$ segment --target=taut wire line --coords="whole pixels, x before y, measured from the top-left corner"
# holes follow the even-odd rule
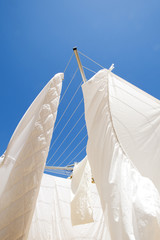
[[[78,70],[78,66],[76,70],[73,75],[73,76],[66,89],[63,95],[60,100],[59,105],[61,103],[70,85],[75,77]]]
[[[70,101],[62,115],[55,127],[54,130],[55,131],[61,120],[67,110],[71,103],[76,94],[81,86],[81,85],[83,81],[82,80],[76,91],[72,97]]]
[[[79,154],[84,150],[86,149],[86,145],[85,148],[84,146],[82,150],[81,148],[81,150],[70,162],[66,165],[70,165],[74,160],[75,159],[76,159]]]
[[[86,146],[85,146],[73,157],[71,161],[69,161],[69,158],[71,155],[78,147],[84,140],[88,135],[86,134],[69,154],[67,157],[66,155],[62,162],[58,163],[61,167],[68,158],[69,163],[67,164],[69,164],[75,160],[86,148]],[[64,138],[55,150],[53,154],[48,161],[47,164],[50,162],[66,140],[70,134],[75,128],[78,123],[82,118],[83,115],[84,115],[84,111],[83,113],[78,119],[74,125],[69,131],[66,136],[61,137]],[[71,98],[71,99],[66,107],[63,111],[54,129],[54,132],[63,118],[65,117],[65,114],[67,111],[79,89],[80,88],[83,81],[82,81]],[[56,142],[61,135],[64,130],[71,119],[75,113],[82,102],[83,100],[83,98],[82,98],[73,112],[58,135],[52,144],[50,148],[50,150],[53,148]],[[54,162],[52,165],[54,165],[59,161],[60,161],[62,156],[75,140],[86,126],[86,124],[84,124],[80,130],[69,144],[67,147],[66,145],[64,150],[58,157]],[[78,69],[79,68],[77,68],[72,77],[63,94],[61,97],[59,104],[61,103],[69,88],[71,84],[77,73]],[[89,57],[83,53],[79,51],[78,51],[81,55],[88,59],[97,65],[101,68],[105,68],[104,67]],[[73,52],[65,68],[64,73],[65,73],[71,61],[74,54],[74,52]],[[95,74],[96,72],[89,68],[85,66],[81,66],[85,69]],[[62,174],[57,171],[54,170],[54,172],[61,175],[68,175],[66,174]],[[49,170],[45,170],[48,171],[49,173]],[[51,171],[52,173],[53,171],[53,170]]]
[[[82,65],[82,67],[90,71],[91,72],[96,73],[96,72]]]
[[[64,153],[70,146],[81,132],[84,128],[86,126],[84,123],[84,125],[74,138],[65,149],[61,154],[56,160],[56,161],[53,162],[52,166],[57,163],[57,162]],[[53,157],[51,155],[51,157],[47,163],[49,163]]]
[[[74,52],[73,52],[65,68],[64,72],[64,74],[67,69],[70,63],[73,56]]]
[[[79,53],[88,59],[96,64],[102,68],[106,68],[104,67],[95,61],[84,54],[82,52],[78,51],[78,53]]]
[[[70,120],[75,113],[78,108],[82,102],[83,101],[83,97],[81,100],[72,114],[63,128],[57,137],[54,141],[52,145],[51,146],[49,151],[50,151],[59,137],[63,131]]]
[[[75,124],[66,136],[63,140],[62,142],[52,156],[52,159],[56,153],[62,145],[67,138],[76,126],[84,114],[83,112],[82,114]],[[52,146],[53,148],[53,145]],[[51,151],[51,148],[50,149]]]
[[[77,146],[76,144],[76,146],[66,158],[61,162],[59,166],[61,166],[66,160],[75,150],[82,142],[88,135],[87,133],[79,143]]]

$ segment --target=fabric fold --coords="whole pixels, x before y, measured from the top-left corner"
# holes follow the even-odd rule
[[[146,136],[149,136],[150,126],[156,130],[160,127],[155,124],[154,118],[151,118],[151,112],[148,112],[149,106],[155,111],[159,112],[158,106],[158,100],[156,101],[151,97],[139,90],[133,87],[106,70],[101,70],[90,80],[82,86],[83,90],[85,106],[85,116],[87,125],[88,135],[87,154],[90,164],[93,176],[96,183],[106,221],[110,234],[112,240],[156,240],[160,239],[160,196],[157,188],[158,184],[158,175],[152,177],[154,172],[149,172],[149,165],[152,166],[152,158],[146,160],[142,155],[141,144],[145,146]],[[148,141],[146,145],[146,151],[150,153],[154,158],[154,163],[157,156],[157,142],[153,140],[153,144],[149,149]],[[137,151],[136,155],[141,162],[137,165],[137,159],[135,159],[134,151]],[[157,174],[156,164],[150,168],[155,170],[154,173]],[[134,140],[139,141],[135,149]],[[142,107],[145,103],[146,108],[142,111]],[[155,133],[156,140],[160,136]],[[140,124],[143,131],[139,132]],[[145,128],[142,127],[145,118]],[[139,98],[139,104],[136,103]],[[132,96],[136,96],[135,100]],[[151,139],[149,141],[151,145]],[[153,151],[154,145],[155,151]]]
[[[57,109],[59,102],[63,77],[63,73],[55,75],[44,88],[29,108],[17,127],[10,141],[0,166],[0,180],[1,184],[0,189],[0,239],[27,239],[29,229],[41,181],[41,177],[42,177],[51,139],[54,125],[57,113]]]
[[[44,173],[43,176],[39,193],[34,213],[28,237],[28,240],[83,240],[85,239],[90,240],[111,240],[108,237],[108,231],[106,227],[102,210],[99,198],[95,184],[91,184],[91,192],[93,200],[93,208],[94,222],[80,225],[72,226],[71,219],[71,206],[70,202],[71,186],[71,180],[50,175]]]
[[[90,166],[87,157],[87,155],[82,161],[74,166],[72,178],[71,187],[72,198],[71,203],[71,217],[72,225],[76,225],[89,223],[94,221],[93,218],[93,211],[91,195],[91,178],[92,178]]]

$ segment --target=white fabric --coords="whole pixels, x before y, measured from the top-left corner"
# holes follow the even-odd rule
[[[71,211],[71,217],[72,225],[84,224],[89,223],[94,221],[93,218],[93,211],[92,207],[91,190],[90,192],[91,184],[91,177],[92,179],[91,170],[88,160],[86,156],[81,162],[75,165],[73,171],[72,175],[71,188],[72,192]]]
[[[1,163],[0,168],[0,239],[14,240],[19,239],[27,239],[27,237],[37,197],[44,168],[45,163],[47,156],[57,111],[63,76],[63,74],[56,74],[50,81],[41,92],[32,104],[17,127],[11,139]]]
[[[85,103],[85,112],[88,134],[87,154],[90,164],[93,176],[96,183],[105,216],[106,224],[109,228],[110,234],[112,240],[160,240],[160,179],[159,175],[160,163],[160,102],[147,94],[106,70],[101,70],[89,81],[82,85]]]
[[[70,207],[71,195],[71,180],[52,176],[50,175],[44,174],[42,180],[39,194],[33,218],[28,238],[28,240],[90,240],[109,240],[107,230],[104,219],[100,203],[95,184],[92,184],[91,189],[92,194],[94,202],[93,215],[96,222],[82,225],[72,226],[71,219]]]

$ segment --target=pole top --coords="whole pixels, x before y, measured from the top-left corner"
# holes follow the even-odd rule
[[[77,50],[77,47],[73,47],[73,51]]]

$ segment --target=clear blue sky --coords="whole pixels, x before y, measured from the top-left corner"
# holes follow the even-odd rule
[[[66,65],[72,53],[72,47],[76,45],[84,53],[101,64],[102,66],[109,67],[113,62],[115,65],[114,73],[120,76],[159,99],[160,99],[160,0],[137,0],[133,1],[121,0],[114,0],[110,1],[104,0],[83,0],[79,1],[67,0],[30,0],[26,1],[20,0],[0,0],[0,82],[1,86],[0,101],[0,155],[4,152],[7,146],[9,140],[17,124],[33,100],[42,88],[53,75],[58,72],[63,72]],[[66,80],[66,86],[72,74],[72,70],[68,69],[68,80]]]

